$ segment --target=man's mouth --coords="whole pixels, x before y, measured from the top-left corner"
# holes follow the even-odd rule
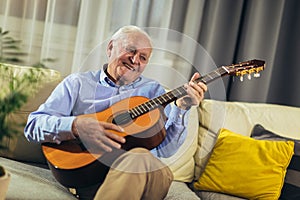
[[[135,71],[135,68],[130,65],[126,63],[123,63],[124,66],[128,69],[132,71]]]

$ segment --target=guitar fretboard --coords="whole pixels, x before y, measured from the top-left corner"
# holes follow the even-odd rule
[[[179,98],[184,96],[187,94],[186,90],[184,86],[181,86],[160,96],[159,96],[148,101],[133,108],[128,111],[132,119],[134,119],[150,111],[159,107],[163,107]],[[195,80],[195,83],[202,82],[206,84],[207,84],[229,73],[227,69],[225,67],[221,67],[217,69],[204,76],[201,77]]]

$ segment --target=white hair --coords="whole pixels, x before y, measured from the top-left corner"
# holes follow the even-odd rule
[[[139,27],[132,25],[126,25],[128,26],[124,26],[119,29],[112,35],[111,40],[117,40],[124,36],[124,34],[135,33],[133,32],[138,32],[142,34],[147,37],[152,47],[152,40],[151,38],[146,31],[145,31]]]

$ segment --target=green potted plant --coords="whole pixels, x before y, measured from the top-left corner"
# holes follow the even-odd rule
[[[45,73],[45,69],[39,67],[44,67],[45,65],[41,63],[36,64],[32,67],[28,67],[22,66],[22,70],[15,70],[20,68],[19,64],[23,63],[22,57],[27,55],[20,51],[20,41],[15,39],[9,35],[9,31],[3,31],[0,27],[0,98],[0,150],[6,148],[3,144],[3,141],[13,137],[18,133],[18,127],[24,124],[16,124],[16,122],[12,123],[9,119],[9,116],[13,113],[17,111],[27,102],[28,98],[37,91],[40,87],[42,82],[48,81]],[[10,174],[0,164],[0,199],[5,199],[6,193],[10,179]]]
[[[46,79],[45,75],[42,70],[38,68],[28,67],[25,71],[21,73],[16,75],[14,70],[15,65],[3,63],[0,63],[0,112],[0,148],[7,148],[2,145],[2,141],[6,139],[14,137],[19,132],[18,127],[22,125],[15,122],[11,122],[9,119],[9,116],[20,109],[27,101],[29,96],[35,93],[41,84],[41,80]],[[7,190],[10,177],[9,173],[0,165],[0,192],[1,195],[6,193],[6,191],[1,191],[2,190]]]

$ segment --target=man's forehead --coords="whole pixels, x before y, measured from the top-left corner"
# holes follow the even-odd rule
[[[133,33],[131,34],[127,34],[123,39],[124,45],[127,47],[133,47],[137,49],[152,49],[152,47],[151,43],[147,37],[141,33]]]

